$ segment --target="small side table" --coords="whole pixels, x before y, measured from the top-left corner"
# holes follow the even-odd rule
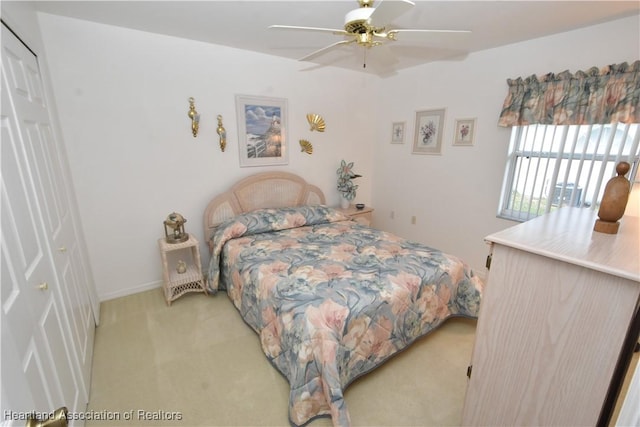
[[[374,209],[370,207],[366,206],[362,209],[358,210],[354,205],[350,205],[347,209],[339,207],[336,209],[352,219],[353,220],[363,225],[371,226],[372,220],[372,213]]]
[[[158,239],[158,243],[162,259],[163,277],[164,281],[163,286],[166,303],[170,306],[172,301],[188,292],[202,292],[207,293],[202,270],[198,240],[190,234],[189,239],[184,242],[178,243],[168,243],[165,238]],[[183,273],[178,273],[178,265],[180,261],[184,262],[186,269]]]

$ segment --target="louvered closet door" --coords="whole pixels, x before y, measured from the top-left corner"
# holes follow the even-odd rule
[[[86,385],[81,364],[81,353],[76,346],[79,325],[74,318],[74,311],[79,311],[72,295],[74,284],[66,282],[64,263],[55,262],[52,247],[57,237],[51,234],[52,224],[63,222],[62,213],[51,214],[49,203],[56,203],[45,192],[53,190],[42,186],[46,173],[53,173],[52,165],[47,161],[47,153],[49,126],[42,94],[42,87],[36,57],[2,24],[2,50],[1,177],[0,189],[2,198],[1,237],[2,395],[2,413],[5,420],[7,411],[39,411],[48,412],[65,405],[73,412],[84,411],[88,400]],[[64,227],[58,224],[54,227],[60,236],[64,236]],[[63,267],[58,271],[57,264]]]

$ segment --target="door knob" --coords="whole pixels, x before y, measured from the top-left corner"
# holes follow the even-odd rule
[[[68,427],[67,415],[68,417],[68,409],[65,407],[61,407],[52,413],[47,419],[41,420],[35,417],[35,414],[26,421],[26,427]]]
[[[59,252],[64,253],[68,250],[67,249],[65,246],[62,246],[58,248],[58,250]]]
[[[48,283],[46,282],[41,282],[37,287],[38,289],[43,291],[48,290]]]

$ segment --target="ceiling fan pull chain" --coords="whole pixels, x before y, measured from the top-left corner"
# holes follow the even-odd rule
[[[366,68],[366,57],[367,49],[365,46],[364,50],[363,61],[363,68]]]

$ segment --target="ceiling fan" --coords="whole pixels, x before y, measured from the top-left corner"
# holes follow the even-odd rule
[[[357,0],[360,7],[347,13],[344,19],[344,29],[337,29],[313,27],[282,25],[272,25],[268,28],[277,29],[307,31],[331,33],[345,38],[336,42],[310,53],[298,60],[303,61],[309,61],[335,48],[356,43],[366,49],[403,39],[403,35],[410,33],[415,36],[427,36],[431,33],[471,33],[466,30],[403,29],[390,27],[391,22],[412,8],[416,4],[408,0],[380,0],[375,8],[372,0]],[[362,66],[366,67],[366,61]]]

